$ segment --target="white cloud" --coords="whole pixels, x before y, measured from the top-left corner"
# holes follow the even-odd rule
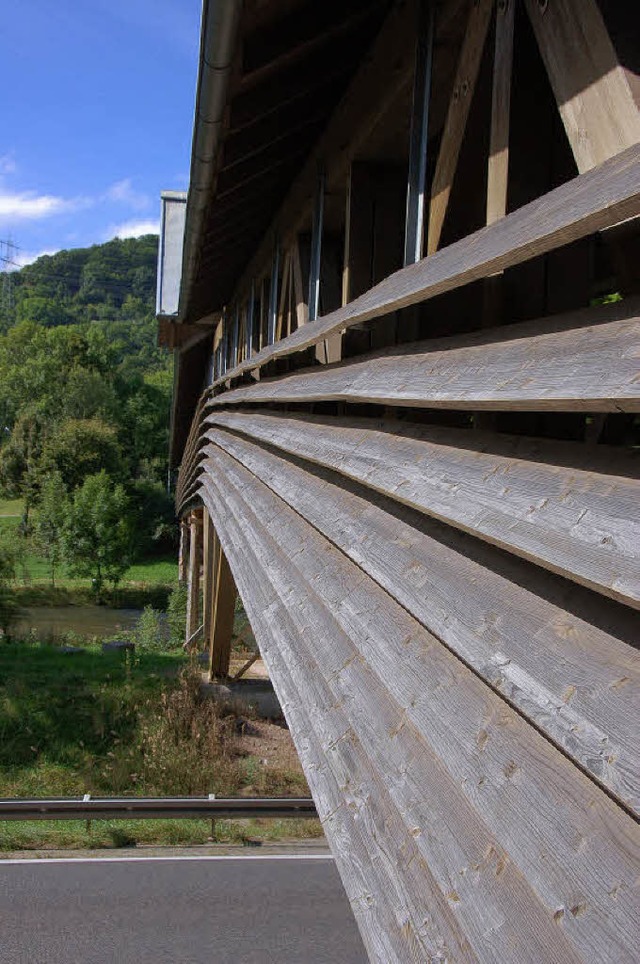
[[[149,234],[159,234],[159,219],[149,219],[147,220],[129,221],[119,225],[113,226],[109,229],[105,236],[107,240],[114,238],[118,238],[122,239],[129,238],[135,238]]]
[[[105,198],[110,201],[127,204],[134,210],[139,211],[148,208],[151,202],[150,198],[145,194],[138,192],[134,189],[130,178],[125,178],[113,184],[106,192]]]
[[[85,198],[66,199],[55,195],[39,195],[32,191],[19,193],[8,193],[0,192],[0,222],[6,222],[20,220],[38,220],[59,214],[77,210],[90,205],[92,200]]]

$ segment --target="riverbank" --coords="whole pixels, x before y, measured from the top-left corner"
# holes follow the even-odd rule
[[[102,653],[99,645],[87,644],[82,652],[66,652],[64,647],[29,642],[0,644],[0,797],[108,795],[245,795],[268,796],[307,795],[308,788],[287,729],[262,720],[252,720],[243,709],[215,705],[200,693],[200,675],[181,651],[166,653]],[[21,822],[0,824],[0,852],[6,853],[22,849],[206,844],[213,837],[210,820],[192,821],[94,821],[89,828],[84,822]],[[315,837],[321,833],[317,821],[216,821],[215,839],[229,844],[253,837],[270,841],[290,836]]]

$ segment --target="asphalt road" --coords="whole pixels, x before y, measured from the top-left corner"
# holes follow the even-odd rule
[[[367,958],[333,860],[322,856],[246,856],[234,857],[154,858],[0,861],[0,961],[5,964],[217,964],[365,964]]]

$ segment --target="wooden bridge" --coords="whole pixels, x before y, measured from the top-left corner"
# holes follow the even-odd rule
[[[181,529],[181,572],[188,585],[187,639],[209,646],[212,677],[227,676],[235,600],[240,594],[284,711],[370,957],[373,961],[629,962],[638,960],[638,816],[640,797],[637,646],[640,599],[640,508],[637,455],[640,402],[640,90],[637,10],[621,0],[324,0],[208,0],[204,12],[189,196],[166,195],[159,284],[160,335],[177,362],[171,440]]]

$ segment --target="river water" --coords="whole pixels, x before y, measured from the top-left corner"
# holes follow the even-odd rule
[[[40,638],[60,637],[70,632],[83,636],[104,638],[112,634],[131,630],[135,625],[142,610],[130,609],[111,609],[103,606],[91,605],[82,606],[42,607],[26,608],[22,610],[21,617],[14,631],[26,634],[32,632]]]

